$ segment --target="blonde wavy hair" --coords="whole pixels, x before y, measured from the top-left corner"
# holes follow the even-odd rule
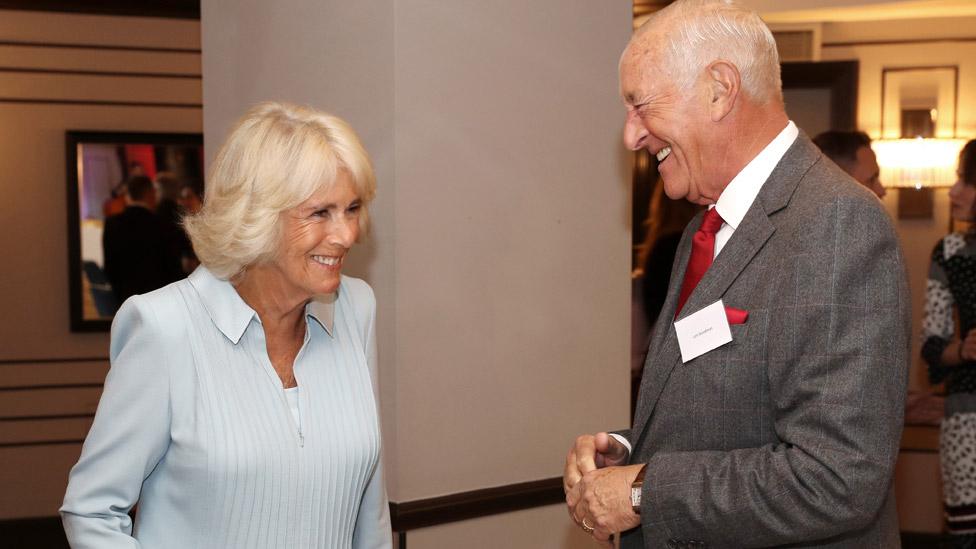
[[[375,177],[368,155],[351,127],[338,117],[306,107],[277,102],[264,102],[253,107],[238,121],[218,153],[209,174],[202,210],[184,220],[184,225],[199,261],[217,277],[227,280],[244,273],[248,266],[274,259],[282,237],[282,214],[304,202],[315,192],[334,184],[341,170],[349,174],[362,205],[360,220],[361,233],[367,229],[369,203],[375,195]]]

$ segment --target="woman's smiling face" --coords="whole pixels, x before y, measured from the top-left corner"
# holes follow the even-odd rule
[[[346,170],[340,170],[334,184],[327,188],[318,190],[308,199],[301,204],[283,213],[282,246],[273,264],[282,277],[286,287],[302,299],[308,299],[315,295],[330,294],[338,288],[342,266],[347,253],[359,235],[362,202]]]

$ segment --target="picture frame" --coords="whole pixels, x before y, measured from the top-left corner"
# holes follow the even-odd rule
[[[110,269],[106,269],[105,239],[107,235],[115,241],[110,243],[111,250],[118,250],[122,239],[105,234],[105,223],[122,228],[123,213],[136,212],[151,225],[156,236],[156,226],[166,226],[167,246],[161,246],[155,236],[144,246],[139,241],[143,234],[138,231],[114,229],[108,232],[116,234],[130,233],[143,256],[154,258],[167,249],[167,280],[175,278],[190,265],[181,260],[179,273],[170,259],[181,257],[175,254],[188,247],[177,243],[181,217],[187,204],[198,204],[203,195],[203,136],[198,133],[164,133],[70,130],[65,133],[66,162],[69,305],[70,328],[71,332],[97,332],[110,330],[112,318],[126,295],[119,293],[121,288],[131,286],[125,281],[137,276],[134,265],[150,264],[115,251],[109,254]],[[143,176],[140,189],[151,188],[151,194],[145,194],[143,200],[133,201],[126,191],[136,176]],[[172,217],[176,220],[166,225],[155,220]],[[132,247],[132,239],[127,239],[125,245]],[[178,191],[179,198],[174,198],[173,189]],[[152,182],[147,188],[145,178]]]

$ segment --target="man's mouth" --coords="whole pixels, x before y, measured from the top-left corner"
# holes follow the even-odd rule
[[[658,151],[655,155],[659,163],[667,158],[671,153],[671,146],[666,146]]]

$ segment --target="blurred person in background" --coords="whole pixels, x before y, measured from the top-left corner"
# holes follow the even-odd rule
[[[858,182],[873,192],[881,199],[887,194],[880,180],[880,170],[875,153],[871,147],[871,139],[866,133],[858,131],[841,131],[831,130],[818,135],[813,140],[823,153]]]
[[[937,243],[931,256],[922,329],[923,345],[921,353],[927,364],[931,384],[945,383],[945,414],[940,431],[940,453],[945,514],[954,547],[976,548],[976,452],[976,225],[971,224],[966,232],[952,232]],[[949,192],[952,219],[972,224],[976,219],[976,139],[965,144],[959,158],[958,179]]]
[[[145,174],[130,177],[126,184],[126,206],[123,211],[106,219],[102,236],[105,273],[119,304],[134,295],[150,292],[184,277],[181,267],[178,248],[170,227],[153,212],[156,202],[156,192],[152,181]]]

